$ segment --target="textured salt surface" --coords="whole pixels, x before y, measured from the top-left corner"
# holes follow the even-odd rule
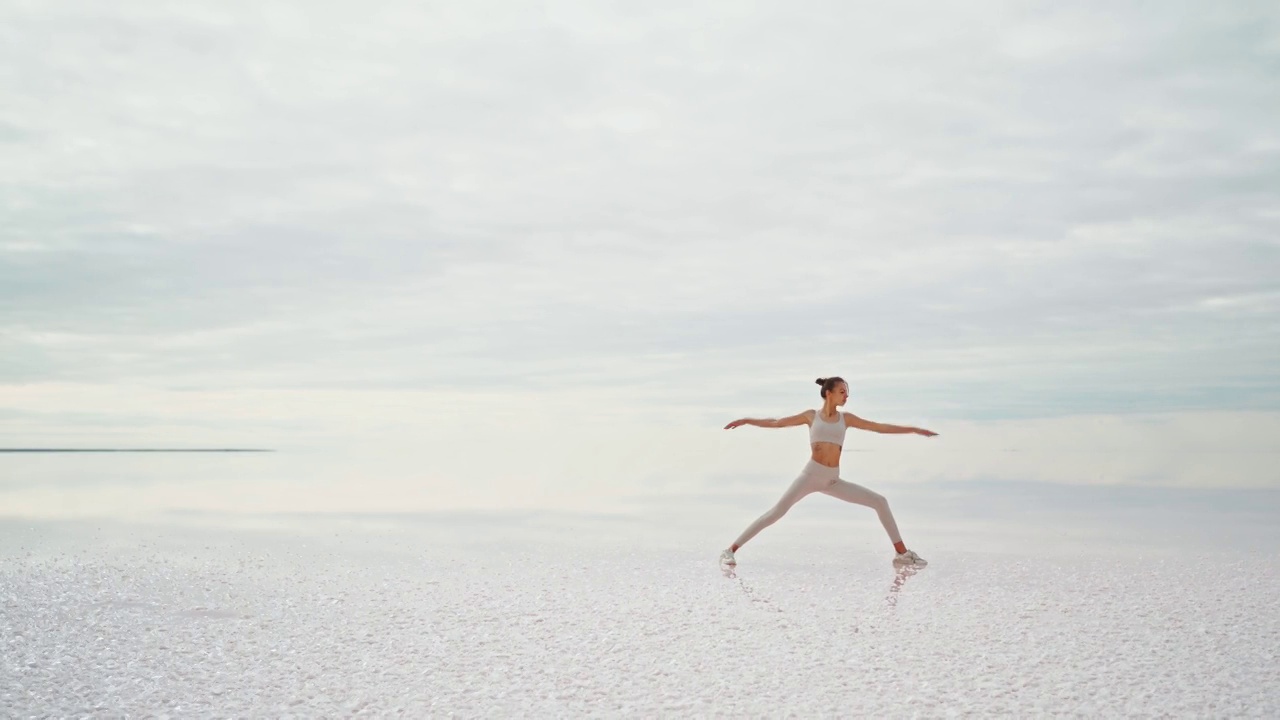
[[[337,528],[322,535],[133,528],[108,536],[107,532],[6,524],[0,573],[0,715],[7,717],[134,716],[583,716],[871,716],[1026,715],[1269,717],[1280,715],[1278,563],[1270,554],[1138,557],[1126,554],[1044,558],[930,550],[931,567],[912,575],[895,574],[885,553],[849,547],[770,543],[744,554],[736,577],[725,577],[713,564],[717,548],[648,551],[569,539],[510,546]]]

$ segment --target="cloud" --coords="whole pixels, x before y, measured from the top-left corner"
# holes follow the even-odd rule
[[[53,2],[0,9],[0,162],[0,385],[34,388],[97,387],[242,393],[360,391],[371,409],[385,390],[479,393],[496,388],[529,403],[579,389],[616,393],[644,411],[793,403],[789,386],[832,371],[849,375],[870,410],[910,407],[948,418],[1001,418],[1278,407],[1280,219],[1272,190],[1280,180],[1279,16],[1268,4],[1172,4],[1155,11],[1102,4],[917,9],[866,5],[649,5],[624,11],[587,3],[554,3],[541,10],[475,2],[466,6],[204,3],[99,7]]]

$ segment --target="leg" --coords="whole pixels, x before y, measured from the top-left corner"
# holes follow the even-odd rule
[[[821,491],[826,494],[844,501],[866,506],[873,508],[877,513],[881,522],[893,543],[897,546],[902,540],[894,518],[885,497],[862,486],[842,480],[837,480]]]
[[[748,526],[733,544],[730,549],[734,552],[766,527],[774,523],[786,514],[789,509],[803,497],[819,489],[815,485],[814,478],[803,472],[792,484],[773,507]]]

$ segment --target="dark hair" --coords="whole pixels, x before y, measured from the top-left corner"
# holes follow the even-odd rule
[[[820,394],[824,400],[829,391],[834,390],[837,385],[845,382],[843,379],[837,376],[838,377],[818,378],[815,382],[822,387]]]

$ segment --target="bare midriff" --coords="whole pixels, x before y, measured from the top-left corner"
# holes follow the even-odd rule
[[[811,457],[814,462],[829,467],[839,467],[842,449],[840,445],[827,442],[816,442],[811,444],[812,453]]]

